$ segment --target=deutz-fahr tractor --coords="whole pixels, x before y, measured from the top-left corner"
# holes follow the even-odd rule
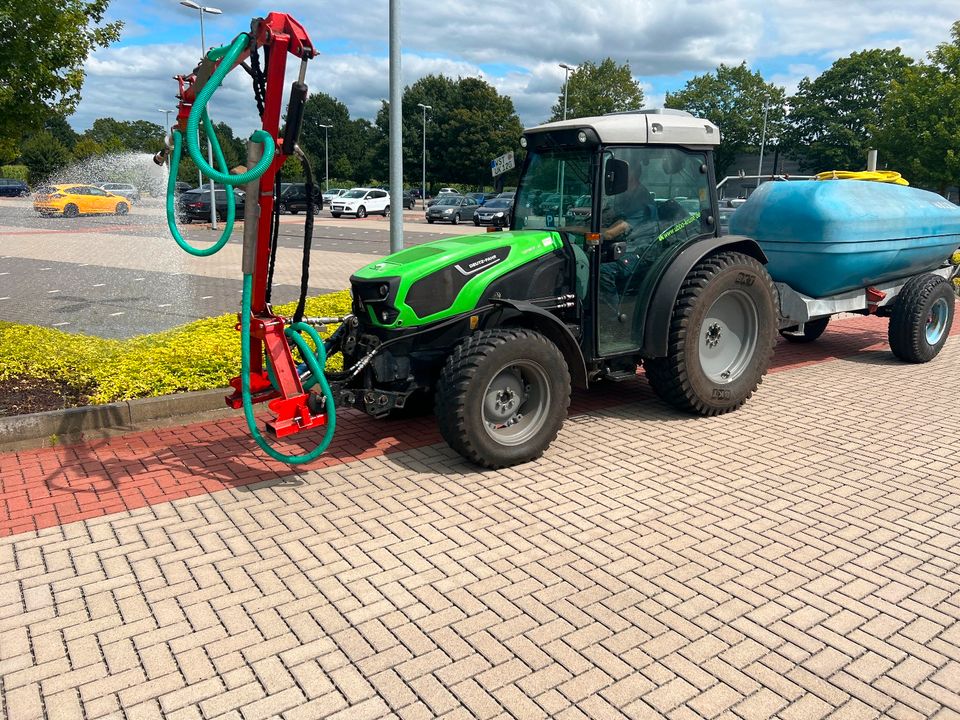
[[[557,436],[566,416],[572,388],[587,388],[598,381],[634,378],[641,363],[656,393],[675,407],[699,415],[714,415],[735,410],[750,397],[768,370],[779,326],[775,292],[760,245],[746,237],[720,236],[712,154],[721,137],[717,126],[679,110],[629,112],[550,123],[526,130],[521,141],[526,153],[509,230],[440,240],[406,249],[362,268],[352,276],[353,313],[326,345],[329,352],[343,351],[345,372],[328,376],[337,406],[354,406],[377,418],[432,404],[444,439],[467,459],[492,469],[537,459]]]

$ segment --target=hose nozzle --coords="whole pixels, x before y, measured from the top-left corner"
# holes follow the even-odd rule
[[[157,165],[162,166],[166,163],[166,160],[169,153],[169,148],[165,148],[158,152],[153,156],[153,160]]]

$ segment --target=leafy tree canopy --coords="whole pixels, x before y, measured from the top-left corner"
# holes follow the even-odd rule
[[[41,128],[45,120],[54,114],[66,116],[73,112],[79,100],[84,77],[83,65],[90,52],[99,47],[105,47],[119,38],[122,23],[102,23],[110,0],[18,0],[18,2],[4,2],[0,10],[0,161],[14,153],[23,136]]]
[[[639,83],[633,77],[628,63],[618,64],[608,57],[598,64],[586,60],[567,77],[567,118],[596,116],[619,111],[638,110],[644,107],[644,95]],[[557,102],[552,109],[551,120],[559,120],[564,118],[564,88],[561,87]]]
[[[720,65],[715,72],[693,77],[678,93],[666,93],[665,107],[685,110],[715,123],[721,130],[721,143],[714,154],[718,179],[726,174],[738,153],[757,152],[761,143],[766,107],[766,142],[768,146],[777,143],[783,129],[785,117],[785,92],[783,88],[765,82],[759,72],[750,71],[744,62],[737,66]]]
[[[892,50],[876,49],[855,52],[836,61],[816,79],[805,78],[800,83],[796,95],[790,98],[790,124],[784,133],[783,143],[790,155],[799,159],[802,170],[819,171],[834,169],[858,169],[865,166],[866,150],[875,146],[874,132],[884,124],[881,108],[893,81],[901,81],[912,61],[897,48]]]
[[[480,78],[451,78],[440,75],[428,75],[404,89],[402,120],[404,174],[410,184],[419,186],[422,174],[424,126],[424,110],[418,104],[430,106],[426,113],[427,177],[447,182],[460,182],[479,186],[493,184],[489,162],[508,151],[518,151],[522,127],[511,98],[500,94],[492,85]],[[377,154],[379,171],[386,178],[388,166],[387,145],[389,117],[389,106],[385,102],[377,117],[376,124],[380,134]]]
[[[142,152],[155,153],[163,147],[163,140],[165,132],[162,126],[156,123],[143,120],[131,121],[119,121],[112,118],[99,118],[93,122],[93,126],[82,135],[111,150],[127,150],[135,152]]]
[[[951,34],[952,41],[941,44],[928,54],[928,61],[906,68],[901,80],[894,80],[882,104],[882,126],[876,134],[882,165],[902,172],[912,183],[937,189],[942,195],[950,185],[960,184],[960,108],[960,21],[953,23]]]

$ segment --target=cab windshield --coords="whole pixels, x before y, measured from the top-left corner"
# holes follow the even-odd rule
[[[593,180],[591,167],[592,151],[585,149],[544,150],[531,153],[530,159],[515,201],[515,229],[559,229],[569,223],[564,214],[583,196],[591,197]]]

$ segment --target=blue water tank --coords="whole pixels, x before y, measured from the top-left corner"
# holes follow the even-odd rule
[[[768,182],[760,186],[730,218],[730,232],[756,239],[769,258],[768,270],[773,278],[811,297],[823,297],[897,278],[925,272],[941,266],[960,245],[960,208],[934,193],[910,187],[870,181],[852,180],[811,181]]]

